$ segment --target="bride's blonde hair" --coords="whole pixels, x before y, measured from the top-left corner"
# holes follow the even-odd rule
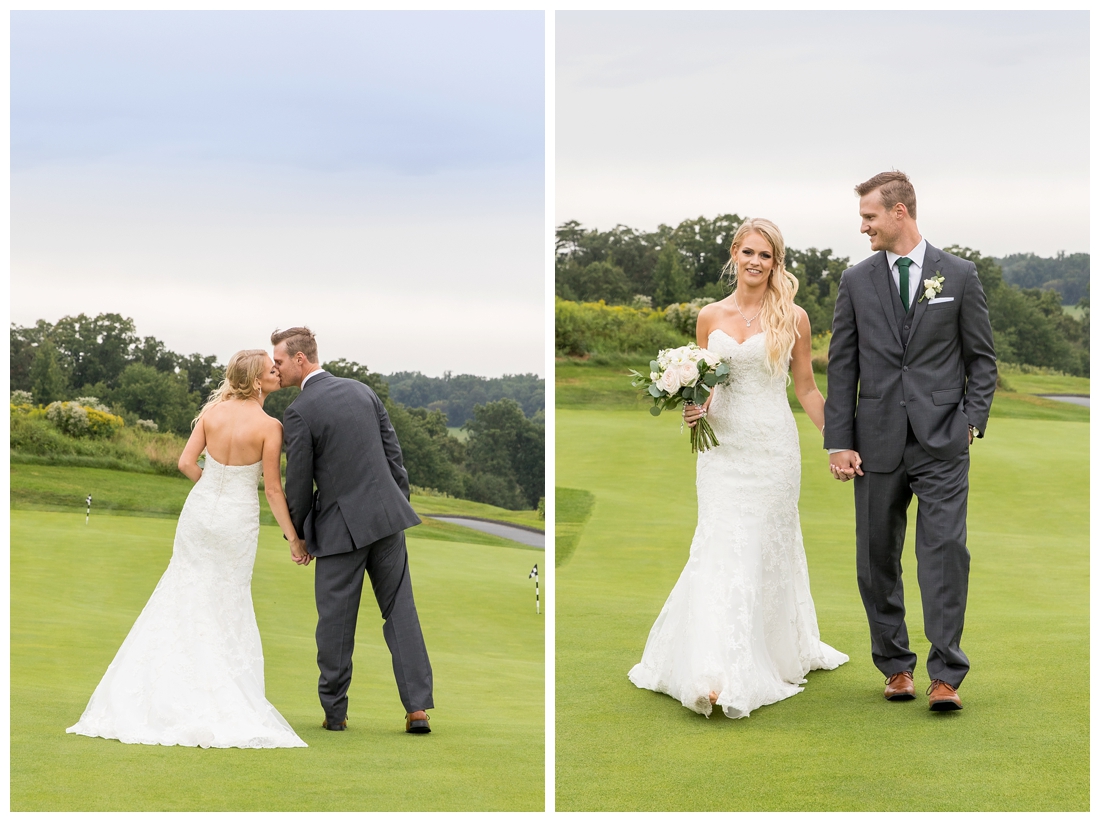
[[[730,250],[730,258],[723,271],[726,275],[732,288],[736,288],[737,268],[737,252],[749,233],[758,233],[769,243],[773,252],[774,266],[768,280],[760,313],[760,325],[765,335],[765,346],[770,369],[777,375],[787,375],[794,344],[799,335],[794,300],[799,285],[796,277],[785,269],[785,244],[781,233],[777,226],[769,220],[758,218],[751,218],[744,221],[734,235]]]
[[[192,422],[192,426],[213,406],[229,399],[238,399],[245,400],[256,397],[260,392],[260,379],[266,367],[267,352],[263,348],[237,351],[230,359],[225,372],[225,377],[206,402]]]

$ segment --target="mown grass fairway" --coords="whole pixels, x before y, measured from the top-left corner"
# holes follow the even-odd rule
[[[644,371],[648,366],[646,355],[595,356],[588,360],[560,358],[556,361],[555,402],[557,409],[635,409],[644,411],[653,403],[645,394],[630,387],[630,369]],[[998,390],[991,411],[992,419],[1006,418],[1088,422],[1090,409],[1036,395],[1062,393],[1088,395],[1090,390],[1088,378],[1025,374],[1006,369],[1004,377],[1009,389]],[[815,380],[823,395],[827,395],[827,376],[815,373]],[[792,383],[788,388],[788,398],[793,408],[798,408]]]
[[[590,516],[595,502],[595,496],[587,491],[558,486],[555,490],[555,565],[559,566],[568,562],[576,548],[585,523]]]
[[[367,585],[361,610],[347,733],[321,730],[322,713],[317,700],[312,567],[293,566],[277,527],[262,527],[252,592],[264,648],[267,696],[308,744],[309,749],[227,750],[135,745],[65,734],[65,728],[78,720],[92,692],[167,565],[175,527],[174,519],[98,515],[85,527],[83,513],[11,511],[11,691],[10,802],[12,811],[49,810],[315,810],[541,810],[543,806],[543,620],[534,613],[530,549],[420,538],[410,531],[409,553],[419,611],[433,665],[436,691],[430,736],[407,736],[376,606]]]
[[[910,530],[905,562],[910,635],[919,658],[916,702],[888,703],[881,697],[883,678],[871,663],[867,625],[855,582],[852,486],[829,478],[819,436],[803,413],[796,413],[803,445],[802,524],[822,639],[849,654],[852,661],[833,672],[810,672],[804,692],[738,720],[697,715],[669,697],[635,688],[625,676],[641,655],[650,627],[685,563],[696,520],[694,460],[675,417],[652,418],[643,407],[583,410],[580,402],[557,410],[556,483],[595,494],[595,506],[572,556],[556,573],[556,806],[558,810],[905,811],[1087,811],[1089,807],[1089,431],[1086,423],[996,417],[972,451],[969,535],[972,566],[964,646],[973,668],[960,690],[964,711],[934,714],[927,710],[924,641]],[[568,393],[579,401],[584,393],[582,379]],[[572,366],[566,374],[573,379],[584,366]]]
[[[1009,367],[1003,367],[998,369],[1003,383],[1007,384],[1013,391],[1036,394],[1081,394],[1088,395],[1090,391],[1090,380],[1086,377],[1065,376],[1046,374],[1026,374],[1015,368]]]
[[[92,515],[98,517],[104,514],[177,518],[192,484],[182,475],[162,476],[83,466],[13,463],[10,467],[10,495],[12,508],[66,512],[84,511],[87,493],[93,496]],[[472,501],[412,494],[411,503],[424,522],[408,532],[409,537],[511,547],[515,544],[506,539],[431,518],[428,513],[479,517],[541,529],[544,524],[536,511],[514,511]],[[261,524],[276,525],[263,492],[258,490]]]

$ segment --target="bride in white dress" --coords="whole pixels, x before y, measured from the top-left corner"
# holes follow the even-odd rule
[[[798,694],[810,669],[834,669],[849,658],[820,640],[798,516],[801,464],[798,434],[786,392],[788,363],[800,404],[819,431],[824,425],[824,400],[814,382],[811,365],[811,333],[807,313],[793,301],[798,281],[784,269],[785,245],[777,226],[766,220],[756,219],[743,222],[732,242],[729,272],[737,287],[730,296],[699,311],[697,343],[730,361],[730,383],[716,389],[703,407],[685,407],[684,418],[692,425],[705,413],[721,445],[697,456],[698,523],[685,567],[652,628],[640,662],[628,674],[636,686],[668,694],[696,712],[709,716],[715,704],[730,718],[747,717],[752,710]]]
[[[262,410],[263,397],[280,386],[271,358],[261,349],[235,353],[227,367],[225,380],[199,414],[178,466],[195,483],[180,514],[169,566],[93,694],[79,722],[66,732],[133,743],[228,748],[303,747],[307,746],[265,696],[263,657],[250,589],[259,531],[258,481],[262,471],[268,503],[290,544],[293,561],[304,566],[310,559],[291,522],[280,479],[281,424]],[[204,448],[207,453],[204,469],[196,464]]]

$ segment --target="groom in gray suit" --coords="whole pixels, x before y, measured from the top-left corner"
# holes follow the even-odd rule
[[[432,707],[432,673],[414,601],[403,530],[421,523],[409,503],[410,488],[398,441],[382,402],[369,386],[354,380],[338,378],[319,367],[315,338],[308,328],[296,327],[272,334],[273,358],[283,387],[294,385],[303,390],[285,410],[283,424],[287,458],[286,496],[294,528],[305,539],[308,555],[294,561],[304,565],[316,557],[315,586],[320,701],[326,715],[322,726],[333,731],[345,731],[356,624],[365,573],[369,577],[384,622],[383,633],[388,646],[409,733],[430,733],[426,709]]]
[[[889,701],[913,699],[916,656],[909,648],[902,584],[901,556],[911,498],[917,496],[916,554],[926,636],[932,645],[927,662],[929,707],[936,711],[961,709],[958,689],[970,666],[960,646],[967,597],[970,556],[966,546],[969,447],[985,430],[998,374],[985,296],[974,264],[927,244],[916,227],[916,194],[905,173],[883,172],[857,187],[862,227],[876,253],[844,272],[839,285],[829,355],[824,445],[830,452],[830,472],[840,481],[855,481],[857,581],[870,626],[873,662],[887,678],[885,696]]]

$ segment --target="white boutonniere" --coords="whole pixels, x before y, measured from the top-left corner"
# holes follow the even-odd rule
[[[918,300],[919,303],[925,299],[932,299],[941,293],[945,279],[937,270],[933,277],[923,281],[924,291],[922,295]]]

